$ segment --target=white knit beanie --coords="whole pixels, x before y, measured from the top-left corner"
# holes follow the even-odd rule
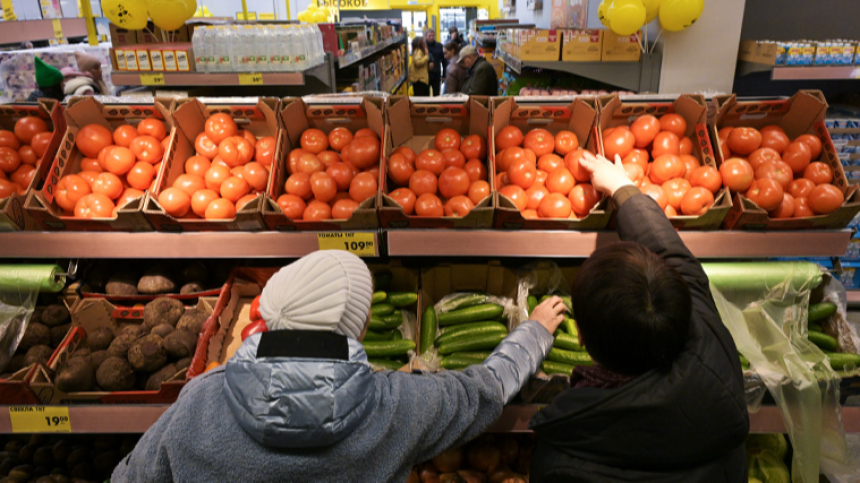
[[[269,330],[314,330],[331,331],[357,340],[364,327],[370,310],[373,289],[371,273],[365,263],[358,257],[348,252],[336,250],[314,252],[282,268],[271,278],[263,289],[260,301],[260,312]]]

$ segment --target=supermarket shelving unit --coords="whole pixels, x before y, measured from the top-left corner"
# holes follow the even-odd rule
[[[2,22],[0,29],[0,44],[6,44],[19,43],[27,41],[43,41],[55,38],[52,18],[43,20],[25,20],[6,22]],[[60,21],[63,32],[63,36],[67,38],[74,37],[83,37],[87,35],[86,22],[84,18],[61,18]]]
[[[801,80],[856,80],[860,79],[860,66],[852,65],[821,65],[799,66],[778,66],[746,61],[738,61],[737,76],[742,76],[758,72],[771,72],[771,80],[777,81],[778,80],[794,81]]]

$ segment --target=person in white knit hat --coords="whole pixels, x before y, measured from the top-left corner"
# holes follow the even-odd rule
[[[544,302],[495,349],[484,363],[462,370],[423,375],[389,371],[373,372],[360,342],[367,328],[373,290],[371,273],[360,258],[343,251],[317,251],[283,268],[268,281],[261,296],[260,311],[269,331],[248,336],[228,363],[189,381],[174,405],[144,435],[133,452],[116,466],[111,481],[183,481],[404,482],[413,466],[481,434],[499,418],[503,408],[535,372],[552,346],[553,333],[563,319],[564,303],[556,296]]]

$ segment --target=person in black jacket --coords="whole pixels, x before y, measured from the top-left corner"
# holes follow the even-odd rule
[[[449,29],[449,42],[456,42],[460,48],[464,47],[466,43],[465,39],[461,36],[456,26],[450,26]]]
[[[432,96],[438,96],[441,92],[441,81],[444,77],[445,58],[442,44],[436,41],[436,32],[432,29],[426,29],[424,35],[430,62],[428,66],[429,78],[429,84],[432,91]]]
[[[498,80],[495,69],[484,57],[479,55],[475,47],[471,46],[462,47],[457,63],[462,67],[467,69],[466,79],[461,88],[461,93],[471,95],[477,95],[494,96],[498,95]]]
[[[586,481],[706,482],[747,482],[744,441],[749,429],[749,418],[743,394],[743,382],[737,349],[714,304],[707,276],[656,203],[628,181],[619,157],[615,163],[588,155],[580,163],[591,172],[593,186],[611,196],[618,207],[617,224],[622,243],[598,249],[582,266],[572,287],[574,313],[581,341],[596,364],[576,367],[571,379],[571,387],[533,417],[530,426],[538,436],[530,473],[531,483]]]

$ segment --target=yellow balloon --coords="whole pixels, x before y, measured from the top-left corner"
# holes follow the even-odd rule
[[[183,26],[186,20],[191,16],[188,11],[185,0],[147,0],[147,7],[149,16],[157,27],[169,31],[175,30]]]
[[[646,10],[646,17],[645,24],[649,23],[655,19],[658,15],[660,6],[663,0],[641,0]]]
[[[311,14],[306,10],[301,12],[298,15],[298,19],[299,21],[309,23],[311,18]]]
[[[608,20],[606,17],[606,10],[608,6],[605,0],[600,2],[598,6],[598,11],[597,9],[599,19],[602,24],[607,28],[611,28]]]
[[[206,17],[213,17],[213,15],[209,9],[207,8],[209,7],[204,6],[203,9],[203,16]]]
[[[318,10],[318,6],[312,1],[307,8],[307,12],[308,11],[312,13]]]
[[[312,17],[312,22],[315,23],[324,23],[328,21],[328,13],[322,10],[317,10],[313,12]]]
[[[704,8],[704,0],[663,0],[659,10],[659,17],[662,28],[669,31],[680,31],[690,27],[696,22],[702,13]]]
[[[640,0],[613,0],[606,10],[606,17],[610,25],[610,29],[617,34],[622,36],[631,35],[639,31],[645,23],[646,13],[644,6]]]
[[[147,23],[147,11],[144,3],[137,0],[104,0],[102,3],[102,8],[105,15],[110,21],[119,27],[131,30],[140,30],[146,27]]]
[[[196,12],[198,8],[196,0],[185,0],[187,17],[188,18],[194,17]]]

